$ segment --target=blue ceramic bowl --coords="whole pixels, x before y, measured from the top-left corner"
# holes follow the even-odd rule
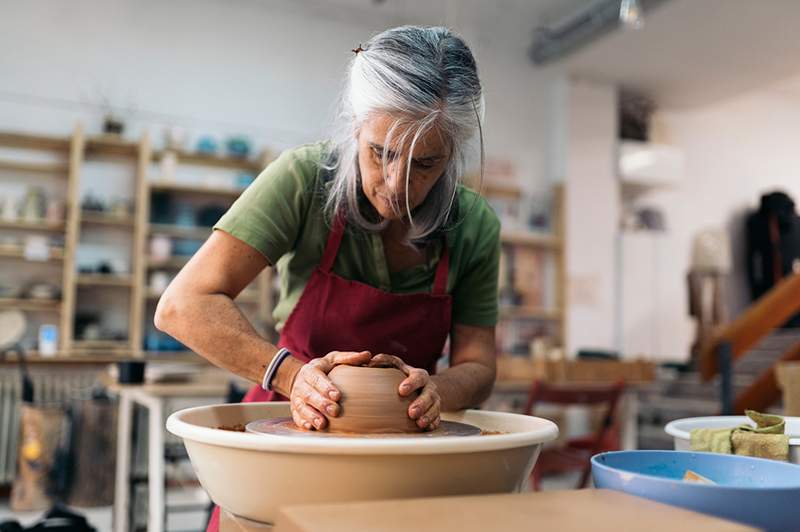
[[[800,530],[800,465],[770,460],[731,455],[674,451],[623,451],[598,454],[592,458],[592,473],[595,487],[610,489],[769,530],[781,531]],[[717,483],[710,485],[686,482],[681,479],[688,469]]]

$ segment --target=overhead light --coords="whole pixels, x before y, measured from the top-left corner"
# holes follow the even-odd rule
[[[638,0],[622,0],[620,4],[619,19],[625,28],[636,30],[641,29],[644,25],[644,21],[643,12],[639,3]]]

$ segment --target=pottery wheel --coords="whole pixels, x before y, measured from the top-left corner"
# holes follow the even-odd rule
[[[298,428],[290,417],[277,418],[252,421],[246,425],[246,432],[262,434],[297,437],[357,438],[427,438],[449,436],[458,437],[480,435],[482,430],[475,426],[458,422],[442,421],[437,429],[432,431],[408,433],[361,434],[357,433],[333,433],[325,431],[315,431]]]

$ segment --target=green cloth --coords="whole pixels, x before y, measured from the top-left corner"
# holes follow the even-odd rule
[[[690,434],[690,444],[693,451],[711,452],[768,458],[787,461],[789,454],[789,437],[784,434],[785,421],[782,417],[748,410],[745,414],[756,423],[756,428],[746,423],[732,429],[693,429]]]
[[[323,181],[320,164],[328,155],[329,143],[322,142],[303,146],[285,152],[267,167],[236,201],[214,228],[228,233],[258,250],[277,268],[280,275],[280,296],[273,313],[279,331],[297,302],[314,268],[319,264],[329,231],[329,224],[322,212],[328,184]],[[500,242],[500,223],[487,201],[472,190],[460,186],[457,194],[458,224],[446,233],[450,259],[448,291],[453,297],[453,322],[472,326],[495,326],[498,318],[498,289]],[[342,241],[333,270],[340,276],[395,293],[430,292],[433,283],[435,268],[442,251],[441,239],[430,243],[426,264],[395,272],[389,272],[380,235],[347,230]]]

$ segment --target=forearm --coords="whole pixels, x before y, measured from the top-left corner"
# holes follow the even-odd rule
[[[169,289],[159,303],[156,315],[156,327],[171,335],[214,364],[251,381],[260,384],[267,366],[279,349],[259,335],[231,298],[223,294],[189,294],[171,295]],[[281,365],[273,383],[275,389],[285,395],[289,394],[294,377],[302,363],[290,356]]]
[[[478,406],[490,396],[495,378],[495,369],[479,362],[468,361],[452,366],[439,374],[432,376],[432,379],[436,385],[442,402],[441,411],[454,411]]]

